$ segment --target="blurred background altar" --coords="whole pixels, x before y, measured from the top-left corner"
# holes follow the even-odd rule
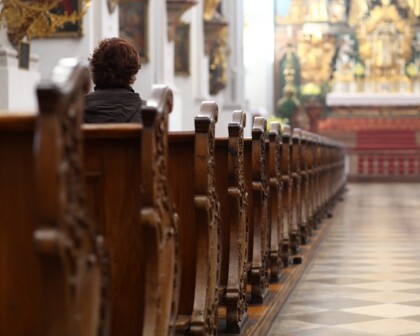
[[[277,0],[275,10],[275,106],[275,116],[287,119],[293,125],[317,131],[342,141],[348,146],[350,179],[419,179],[420,173],[420,24],[420,0]]]

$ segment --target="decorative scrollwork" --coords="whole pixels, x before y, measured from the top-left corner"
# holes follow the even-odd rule
[[[252,301],[256,303],[262,303],[265,297],[268,289],[268,284],[267,280],[268,274],[268,209],[268,187],[266,175],[265,133],[267,126],[266,118],[260,117],[255,117],[252,132],[252,182],[253,204],[253,242],[252,259],[250,275]]]
[[[104,244],[101,239],[97,240],[93,232],[93,227],[87,216],[85,194],[82,171],[81,124],[83,119],[84,95],[89,91],[90,79],[87,65],[79,65],[75,59],[63,59],[54,69],[51,82],[40,83],[37,89],[40,113],[35,136],[35,168],[38,216],[39,224],[34,234],[35,245],[40,257],[46,281],[45,292],[46,312],[49,317],[46,335],[77,335],[92,336],[107,334],[108,324],[107,303],[108,262],[105,256]]]
[[[148,335],[165,335],[174,333],[176,320],[180,282],[179,238],[178,219],[174,206],[169,198],[167,175],[167,138],[169,114],[173,107],[173,93],[166,85],[155,85],[152,89],[152,96],[148,101],[147,106],[142,110],[144,127],[142,143],[142,171],[143,177],[141,221],[147,238],[146,259],[146,274],[153,280],[146,282],[145,292],[147,305],[145,309],[143,334]]]
[[[194,335],[217,335],[218,307],[218,287],[221,269],[220,206],[215,185],[215,126],[218,116],[218,105],[214,102],[203,102],[199,114],[195,119],[195,194],[194,201],[197,229],[197,245],[206,246],[205,250],[198,248],[199,260],[206,260],[206,263],[198,263],[196,270],[196,293],[190,323],[190,332]],[[201,295],[205,295],[205,300],[199,299]]]
[[[230,241],[229,250],[229,261],[228,282],[226,290],[226,296],[227,310],[226,317],[227,323],[226,327],[228,332],[236,333],[240,333],[242,326],[247,319],[246,286],[247,273],[248,225],[248,200],[244,177],[244,163],[243,136],[246,119],[246,115],[244,111],[234,111],[232,120],[229,124],[229,138],[228,153],[229,181],[228,190],[230,215],[229,232]]]
[[[3,7],[0,16],[0,20],[7,25],[9,36],[13,44],[16,45],[26,36],[29,40],[33,37],[46,37],[52,35],[55,31],[66,23],[74,23],[84,17],[91,0],[85,0],[83,9],[79,12],[75,11],[59,15],[52,12],[60,0],[34,0],[30,1],[18,0],[2,0]]]

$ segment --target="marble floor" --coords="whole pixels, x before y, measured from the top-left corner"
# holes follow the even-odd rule
[[[334,214],[334,221],[321,247],[277,317],[268,335],[273,336],[361,336],[375,335],[404,336],[420,335],[420,184],[368,184],[349,184],[344,202]]]

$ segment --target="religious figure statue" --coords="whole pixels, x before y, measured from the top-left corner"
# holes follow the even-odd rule
[[[303,82],[312,82],[321,83],[329,80],[331,73],[331,65],[333,57],[335,53],[335,44],[333,36],[325,35],[304,35],[300,37],[297,51],[300,61],[302,71],[301,75]]]
[[[413,34],[411,27],[407,19],[401,17],[396,6],[389,0],[381,0],[381,6],[375,5],[370,12],[370,16],[358,23],[357,34],[359,42],[359,49],[360,57],[365,65],[366,69],[365,77],[368,82],[373,84],[370,89],[376,92],[402,92],[407,90],[407,83],[408,79],[406,75],[406,62],[411,58],[411,42]]]
[[[351,62],[355,55],[355,52],[354,47],[355,41],[351,38],[349,34],[346,34],[341,37],[340,41],[340,45],[338,49],[336,63],[336,71],[341,72],[347,70],[349,70],[351,66]]]
[[[398,59],[401,55],[400,54],[400,48],[401,48],[398,36],[399,35],[394,25],[383,23],[373,32],[372,37],[373,44],[372,47],[372,64],[375,68],[383,70],[392,68],[397,66]]]
[[[204,12],[203,17],[204,15],[204,20],[209,21],[213,20],[218,14],[217,10],[219,5],[221,2],[221,0],[205,0],[204,3]]]
[[[327,22],[329,19],[328,14],[328,10],[327,1],[325,0],[313,0],[309,2],[309,6],[307,15],[306,20],[308,22]]]
[[[346,18],[346,7],[345,0],[330,0],[329,7],[328,5],[329,13],[329,17],[331,22],[334,23],[341,22],[345,22]]]
[[[359,21],[361,19],[367,14],[371,6],[371,4],[370,0],[352,0],[351,2],[348,22],[350,26],[355,26]]]

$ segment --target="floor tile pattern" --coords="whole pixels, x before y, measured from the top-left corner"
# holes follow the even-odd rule
[[[344,203],[340,210],[334,213],[334,221],[329,232],[318,253],[312,261],[273,324],[269,336],[366,336],[370,335],[393,336],[405,336],[420,335],[420,183],[396,184],[364,184],[349,184]]]

